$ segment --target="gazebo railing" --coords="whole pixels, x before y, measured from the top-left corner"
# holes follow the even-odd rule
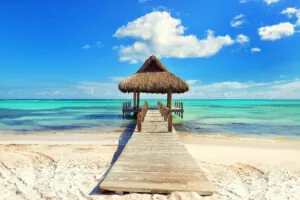
[[[183,106],[183,102],[175,101],[174,105],[176,110],[175,113],[177,115],[182,118],[183,118],[183,114],[184,110]]]
[[[123,108],[122,106],[123,110],[125,108],[130,108],[131,106],[131,101],[123,101]]]
[[[126,112],[126,110],[131,108],[131,101],[123,101],[122,105],[122,109],[123,117],[124,119]]]
[[[160,102],[158,102],[157,105],[159,110],[161,114],[164,118],[164,120],[168,122],[168,132],[172,132],[173,130],[172,131],[173,126],[172,121],[172,113],[169,108]]]
[[[138,112],[137,119],[137,130],[138,132],[142,132],[142,122],[144,122],[144,119],[148,110],[148,102],[145,101],[144,105],[142,106],[140,111]]]

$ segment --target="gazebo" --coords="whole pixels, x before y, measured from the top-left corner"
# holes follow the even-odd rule
[[[184,81],[180,78],[176,76],[167,69],[161,62],[158,58],[152,55],[147,59],[139,70],[134,74],[128,78],[125,79],[119,83],[119,90],[124,93],[133,93],[133,107],[127,105],[127,107],[131,109],[135,113],[139,111],[140,103],[140,93],[165,94],[167,94],[167,107],[171,110],[172,102],[172,94],[175,93],[179,94],[180,93],[186,93],[189,89],[189,85]]]

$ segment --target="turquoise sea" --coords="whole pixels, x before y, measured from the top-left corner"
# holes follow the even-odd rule
[[[248,135],[246,134],[265,135],[296,136],[300,136],[300,100],[183,100],[185,111],[183,120],[174,115],[174,122],[177,130],[186,131],[201,134],[218,134],[223,133]],[[0,131],[11,130],[18,132],[25,132],[55,130],[71,130],[81,128],[98,128],[119,130],[135,122],[133,118],[122,119],[121,107],[122,105],[122,100],[0,100]],[[149,100],[150,106],[155,106],[158,100]]]

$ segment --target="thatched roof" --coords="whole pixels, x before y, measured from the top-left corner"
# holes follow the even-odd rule
[[[168,91],[172,91],[172,93],[183,93],[188,91],[189,87],[187,83],[178,77],[168,71],[168,69],[161,63],[159,59],[154,56],[150,56],[145,62],[142,66],[135,74],[130,77],[125,79],[119,83],[119,90],[124,93],[127,92],[133,92],[135,91],[145,93],[168,93]]]

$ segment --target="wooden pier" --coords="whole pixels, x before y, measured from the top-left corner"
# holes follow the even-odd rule
[[[203,171],[201,170],[180,140],[173,126],[170,133],[169,122],[163,114],[161,109],[154,110],[145,110],[145,116],[140,115],[141,119],[141,130],[136,129],[131,138],[99,187],[103,191],[126,192],[169,193],[175,191],[192,191],[197,192],[201,195],[212,195],[215,191],[214,187],[209,183]],[[169,115],[172,119],[172,112],[168,112]]]

